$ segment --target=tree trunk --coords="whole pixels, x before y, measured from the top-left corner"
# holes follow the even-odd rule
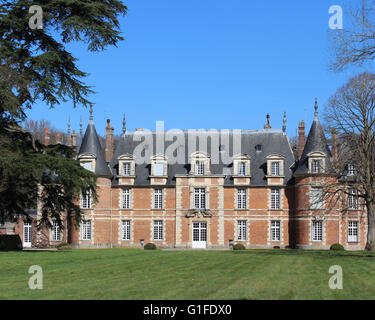
[[[366,205],[368,218],[368,228],[367,241],[365,249],[369,251],[375,251],[375,203],[371,202]]]

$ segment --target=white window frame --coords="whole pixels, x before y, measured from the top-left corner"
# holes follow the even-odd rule
[[[123,162],[122,165],[122,175],[125,176],[131,176],[131,162]]]
[[[324,209],[324,201],[323,188],[321,187],[311,187],[310,202],[310,206],[312,210],[319,210]]]
[[[154,220],[153,223],[153,240],[156,241],[163,241],[164,239],[164,221],[162,220]]]
[[[248,239],[248,221],[246,220],[237,220],[237,241],[247,241]]]
[[[206,192],[205,188],[194,188],[194,208],[197,209],[206,209]]]
[[[131,239],[131,220],[122,220],[121,225],[122,229],[121,230],[121,240],[126,241],[130,241]]]
[[[82,220],[81,225],[81,240],[88,240],[88,241],[92,239],[92,221],[90,220]]]
[[[271,204],[271,210],[277,210],[281,209],[281,193],[279,188],[272,188],[271,191],[271,200],[270,198]]]
[[[278,161],[272,161],[271,164],[271,176],[280,176],[281,171],[280,167],[280,162]]]
[[[57,242],[61,241],[61,231],[59,226],[56,221],[53,221],[52,232],[52,241],[57,241]]]
[[[323,241],[323,221],[321,220],[313,220],[311,226],[311,237],[313,242],[319,242]]]
[[[247,163],[244,161],[239,161],[238,164],[238,175],[241,176],[246,176],[247,174]]]
[[[131,189],[129,188],[123,188],[122,190],[121,207],[123,209],[131,209]]]
[[[355,166],[352,164],[348,164],[347,167],[347,175],[350,176],[354,176],[356,174],[355,170]]]
[[[195,175],[198,175],[203,176],[205,173],[205,161],[201,160],[196,160],[195,163]]]
[[[350,243],[358,243],[359,241],[359,222],[357,221],[348,221],[348,225],[347,230],[348,237],[347,242]]]
[[[81,208],[84,209],[92,209],[93,202],[92,191],[93,190],[89,190],[86,195],[82,194],[81,195]]]
[[[237,188],[237,209],[247,209],[247,195],[246,188]]]
[[[348,209],[357,210],[359,209],[358,192],[356,189],[352,188],[351,187],[348,191]]]
[[[279,220],[271,220],[271,224],[270,229],[271,227],[270,233],[271,237],[271,241],[281,241],[281,221]]]
[[[321,159],[312,159],[311,162],[311,172],[314,174],[318,174],[323,173],[323,160]]]
[[[154,202],[153,200],[154,209],[162,209],[163,207],[163,189],[161,188],[156,188],[158,189],[154,189]]]

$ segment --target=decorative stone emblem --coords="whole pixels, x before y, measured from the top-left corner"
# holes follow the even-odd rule
[[[213,214],[212,214],[211,210],[207,209],[189,209],[185,216],[188,218],[202,218],[212,217]]]

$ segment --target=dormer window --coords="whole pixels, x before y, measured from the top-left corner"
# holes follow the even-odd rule
[[[272,162],[271,163],[271,175],[274,176],[280,176],[280,162],[278,161],[274,161]]]
[[[195,164],[195,174],[198,175],[204,175],[204,162],[202,161],[196,161]]]
[[[151,158],[151,166],[152,164],[151,171],[151,176],[158,177],[162,177],[167,176],[167,158],[163,155],[156,155]]]
[[[307,155],[308,159],[309,172],[313,174],[320,174],[325,172],[325,154],[322,152],[312,152]]]
[[[269,155],[266,159],[267,159],[267,175],[270,177],[280,177],[284,176],[284,158],[282,155],[274,154],[273,155]]]
[[[128,154],[124,155],[122,155],[118,157],[119,163],[119,176],[128,177],[136,176],[135,175],[135,165],[134,160],[132,155]]]
[[[238,155],[234,157],[233,162],[233,175],[236,176],[242,176],[240,177],[250,176],[250,158],[248,155],[244,154],[242,155]]]
[[[96,159],[95,155],[91,154],[83,154],[79,156],[80,165],[87,170],[92,171],[90,172],[95,172],[95,163]]]
[[[258,152],[261,152],[262,150],[262,145],[259,144],[255,146],[255,150]]]
[[[347,175],[350,176],[351,176],[355,175],[355,168],[353,164],[348,164],[347,167]]]
[[[238,175],[241,176],[245,176],[247,171],[246,168],[247,167],[246,162],[242,161],[240,163],[239,161],[238,171]]]
[[[131,174],[131,163],[129,162],[124,162],[122,165],[123,170],[122,171],[122,175],[125,176],[130,176]]]
[[[92,171],[92,166],[93,168],[92,161],[84,161],[80,163],[82,164],[81,165],[87,170]]]

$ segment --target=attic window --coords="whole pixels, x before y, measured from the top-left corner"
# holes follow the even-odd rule
[[[259,144],[255,146],[255,150],[258,152],[261,152],[262,150],[262,145]]]

